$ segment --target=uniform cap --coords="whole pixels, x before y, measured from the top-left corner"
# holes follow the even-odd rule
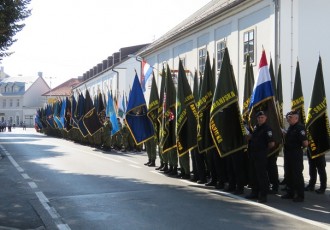
[[[256,113],[256,117],[263,115],[265,115],[267,114],[263,111],[259,111]]]
[[[299,114],[298,111],[293,110],[289,112],[286,114],[286,117],[294,115],[298,115]]]

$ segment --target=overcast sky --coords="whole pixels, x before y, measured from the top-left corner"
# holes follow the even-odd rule
[[[26,76],[32,76],[42,71],[45,79],[53,87],[71,78],[80,76],[85,72],[111,55],[122,47],[138,45],[152,42],[209,2],[210,0],[93,0],[31,0],[32,15],[25,21],[26,27],[15,37],[19,40],[8,50],[16,52],[9,57],[4,58],[0,65],[4,67],[4,71],[11,76],[21,75]]]

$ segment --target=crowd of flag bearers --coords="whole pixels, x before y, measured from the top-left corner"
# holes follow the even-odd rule
[[[319,194],[325,193],[327,182],[325,154],[330,148],[330,132],[321,59],[319,59],[310,106],[306,118],[304,110],[304,100],[300,76],[299,61],[297,63],[291,110],[285,116],[287,122],[284,123],[281,66],[279,66],[277,80],[275,81],[272,60],[269,67],[264,49],[259,64],[258,76],[255,82],[249,56],[246,57],[246,68],[242,112],[240,108],[236,82],[227,47],[224,54],[220,71],[216,83],[215,68],[207,54],[204,72],[199,74],[195,71],[193,89],[189,84],[181,59],[178,64],[177,86],[175,86],[169,65],[162,67],[160,90],[158,90],[153,72],[148,69],[140,82],[136,74],[128,99],[123,94],[119,103],[114,98],[111,91],[107,91],[107,97],[100,92],[93,102],[87,89],[85,95],[80,93],[37,110],[36,128],[50,135],[57,135],[108,149],[140,151],[143,145],[147,148],[148,160],[145,165],[155,168],[157,153],[160,163],[156,169],[167,175],[184,179],[190,179],[199,184],[210,186],[240,195],[244,194],[244,189],[247,185],[252,190],[245,198],[254,199],[261,203],[266,203],[268,193],[279,193],[279,184],[285,184],[283,199],[291,199],[296,202],[304,202],[304,192],[314,190],[318,173],[320,178],[320,188],[315,190]],[[280,183],[276,159],[283,150],[284,156],[284,180]],[[308,156],[310,177],[309,182],[305,188],[303,173],[303,158],[305,152]],[[144,97],[145,82],[150,75],[152,83],[148,107]]]

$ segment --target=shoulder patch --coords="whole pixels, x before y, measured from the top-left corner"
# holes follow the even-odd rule
[[[305,130],[301,130],[301,132],[300,132],[302,136],[306,136],[306,134]]]
[[[272,131],[268,131],[267,134],[269,137],[272,137]]]

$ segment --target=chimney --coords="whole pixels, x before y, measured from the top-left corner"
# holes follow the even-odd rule
[[[43,75],[43,73],[42,72],[38,72],[38,77],[42,77]]]

